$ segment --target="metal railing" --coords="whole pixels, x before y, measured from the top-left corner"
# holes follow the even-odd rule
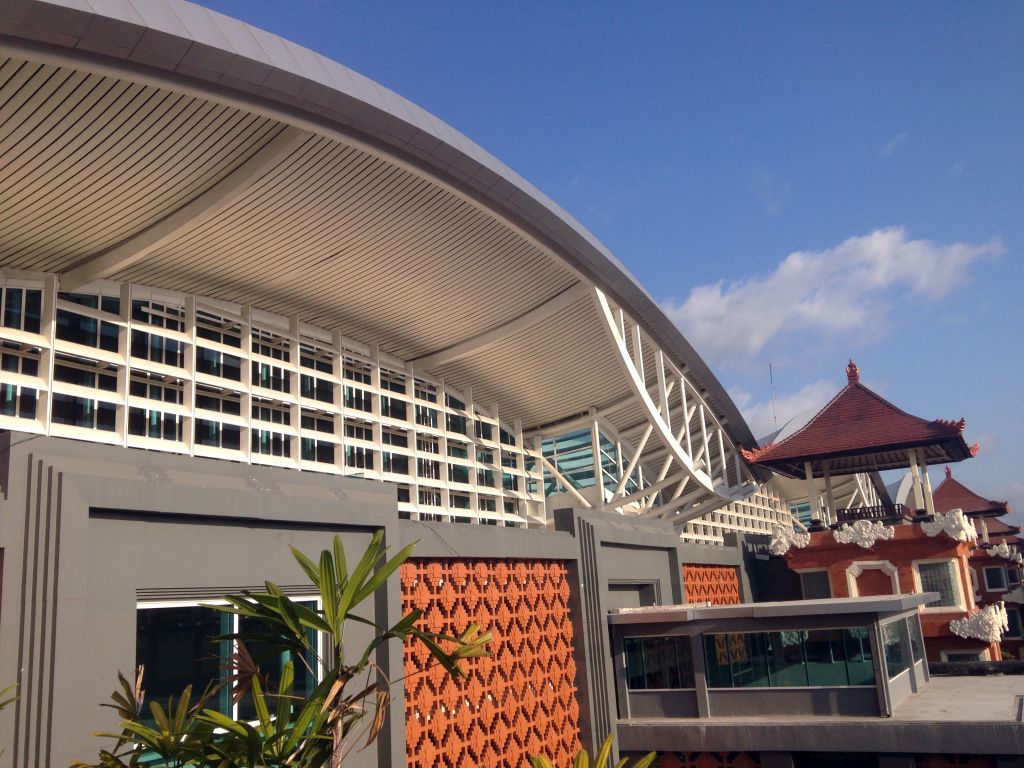
[[[840,524],[853,522],[857,520],[880,520],[911,519],[912,511],[903,504],[888,504],[863,507],[845,508],[836,511],[836,522]]]

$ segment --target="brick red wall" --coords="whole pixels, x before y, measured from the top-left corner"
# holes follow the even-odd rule
[[[739,604],[741,600],[739,575],[736,567],[728,566],[682,564],[685,598],[687,602],[710,602],[714,604]]]
[[[418,642],[405,647],[407,765],[414,768],[478,766],[482,768],[522,768],[531,754],[545,754],[557,765],[569,765],[579,748],[579,708],[576,696],[573,631],[568,608],[570,589],[565,566],[559,562],[532,560],[417,559],[408,562],[401,567],[403,609],[423,608],[422,624],[432,631],[455,635],[474,621],[495,634],[490,657],[467,661],[468,677],[453,681]]]
[[[912,562],[918,560],[957,558],[962,592],[969,611],[975,607],[973,587],[963,559],[971,554],[971,544],[958,542],[943,534],[930,538],[915,524],[895,525],[895,539],[886,541],[879,541],[867,550],[854,544],[838,544],[830,531],[812,533],[810,545],[802,549],[791,549],[785,557],[789,566],[793,570],[828,569],[833,597],[849,597],[846,569],[855,562],[887,561],[897,568],[899,593],[913,593],[915,589]],[[950,620],[965,617],[966,611],[957,609],[948,611],[926,611],[921,614],[922,631],[925,639],[926,655],[930,661],[940,661],[940,650],[985,650],[988,645],[975,640],[965,640],[953,635],[949,628]],[[857,580],[858,590],[863,594],[883,594],[891,591],[891,577],[877,569],[866,568]],[[991,648],[993,659],[998,649]]]

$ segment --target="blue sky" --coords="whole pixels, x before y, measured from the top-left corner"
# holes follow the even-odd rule
[[[846,358],[855,357],[865,383],[907,411],[926,418],[967,418],[966,438],[983,446],[979,457],[954,467],[954,476],[983,495],[1011,501],[1016,522],[1024,522],[1024,345],[1024,3],[874,3],[606,2],[426,3],[205,0],[204,4],[308,46],[361,72],[436,114],[525,176],[586,225],[625,263],[684,330],[739,404],[757,434],[772,429],[768,365],[774,368],[779,421],[822,404],[844,384]]]

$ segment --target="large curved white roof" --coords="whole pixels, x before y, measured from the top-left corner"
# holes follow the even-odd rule
[[[754,445],[748,427],[712,372],[622,264],[578,222],[515,172],[433,115],[342,65],[265,31],[182,0],[126,0],[116,3],[64,0],[0,0],[0,267],[58,274],[65,290],[106,278],[251,305],[358,338],[445,380],[472,387],[476,401],[500,404],[504,418],[520,420],[525,430],[563,421],[594,408],[625,434],[638,438],[646,424],[644,399],[624,374],[620,351],[609,341],[609,318],[620,310],[646,338],[638,375],[649,390],[661,353],[705,401],[733,444]],[[595,290],[608,297],[609,315],[595,299]]]

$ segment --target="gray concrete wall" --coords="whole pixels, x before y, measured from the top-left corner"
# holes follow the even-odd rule
[[[768,706],[771,711],[793,715],[836,716],[879,716],[879,711],[875,686],[863,687],[814,687],[785,689],[781,688],[715,689],[709,691],[710,709],[712,717],[749,717],[763,714]]]
[[[739,553],[728,548],[684,548],[671,524],[576,510],[563,511],[555,531],[399,521],[393,486],[370,481],[98,445],[15,433],[0,434],[0,588],[0,686],[18,681],[20,699],[0,715],[0,745],[6,747],[0,767],[32,768],[94,757],[103,743],[89,733],[117,728],[112,711],[97,706],[114,690],[117,670],[130,674],[135,664],[136,609],[139,601],[209,600],[272,580],[298,594],[309,590],[288,546],[316,554],[341,533],[350,552],[360,552],[374,530],[382,528],[392,549],[417,540],[414,557],[558,559],[569,567],[583,744],[590,746],[615,729],[615,685],[606,618],[609,607],[633,602],[669,604],[682,602],[681,562],[739,565]],[[348,759],[352,766],[401,764],[405,753],[403,694],[400,684],[394,689],[390,723],[378,746]],[[401,613],[400,581],[393,578],[374,602],[372,618],[393,623]],[[391,643],[376,660],[395,679],[402,668],[401,647]]]
[[[6,747],[3,764],[20,768],[68,764],[75,759],[95,758],[103,742],[89,734],[118,726],[112,711],[98,706],[115,687],[117,670],[130,675],[135,665],[136,604],[139,599],[209,599],[271,579],[302,592],[307,581],[288,551],[289,544],[312,553],[329,546],[335,533],[342,533],[349,550],[360,553],[374,528],[383,528],[392,547],[399,542],[394,489],[377,483],[117,448],[5,433],[0,451],[8,457],[0,513],[0,545],[3,549],[3,603],[0,607],[0,682],[19,682],[19,700],[0,715],[0,743]],[[404,754],[403,712],[400,696],[392,706],[390,725],[378,746],[350,759],[353,766],[387,765],[391,754]],[[378,620],[396,621],[402,604],[397,580],[370,612]],[[401,647],[392,643],[375,660],[395,678],[402,669]]]

